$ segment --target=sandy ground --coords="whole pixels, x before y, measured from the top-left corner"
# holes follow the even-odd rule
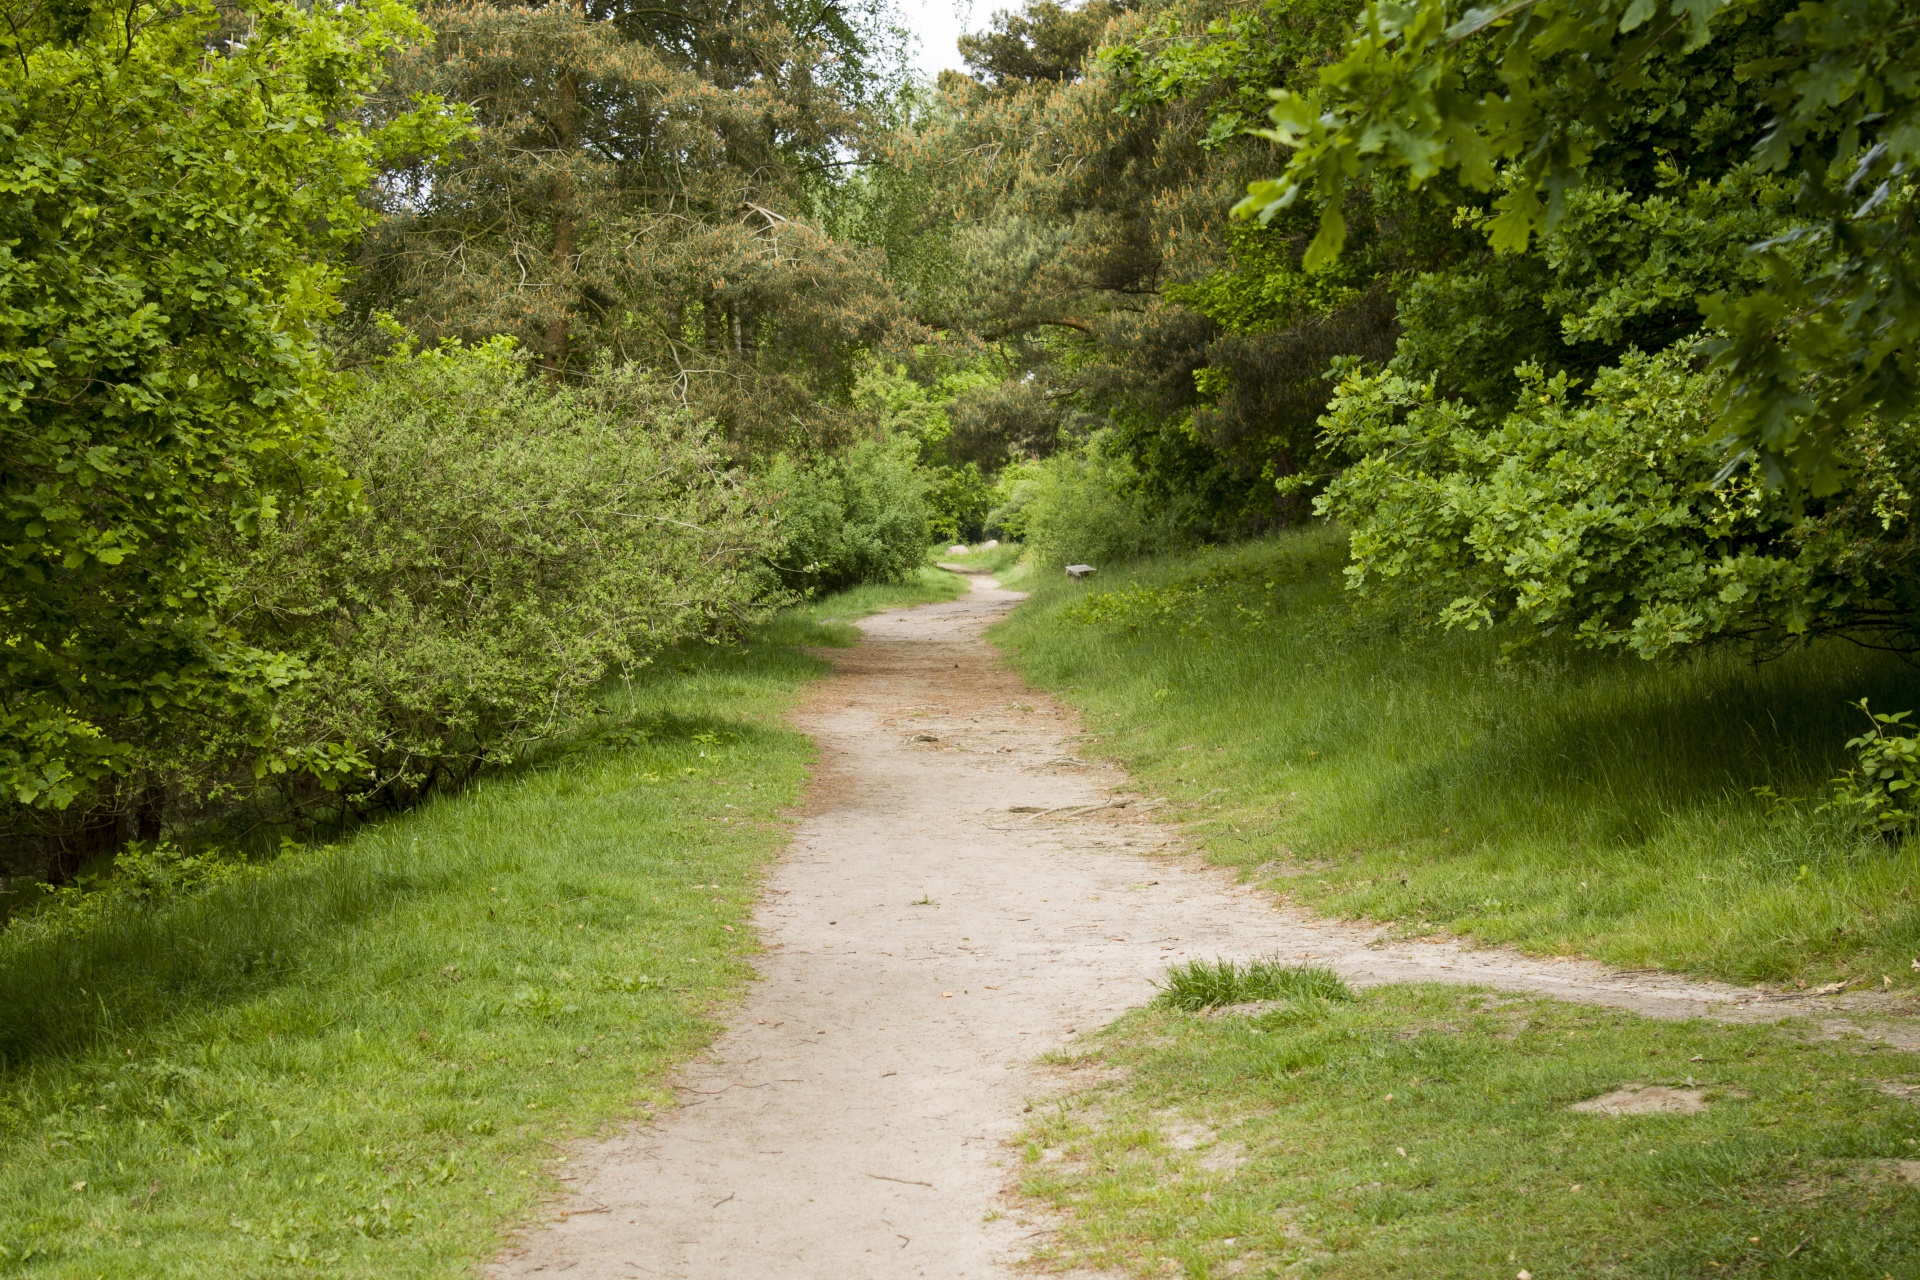
[[[1007,1198],[1016,1134],[1029,1099],[1058,1090],[1035,1059],[1150,998],[1154,979],[1179,958],[1280,954],[1329,964],[1358,984],[1408,980],[1461,981],[1625,1008],[1656,1016],[1756,1020],[1815,1014],[1833,1034],[1860,1031],[1920,1049],[1912,1023],[1870,996],[1779,999],[1736,988],[1448,943],[1387,941],[1379,931],[1286,908],[1190,856],[1115,768],[1077,760],[1072,715],[1022,684],[983,641],[981,632],[1021,598],[979,577],[966,598],[867,619],[861,646],[832,655],[836,666],[797,720],[819,742],[820,767],[793,845],[771,875],[754,921],[765,946],[757,982],[712,1050],[679,1076],[680,1107],[568,1157],[573,1196],[488,1273],[495,1277],[671,1277],[675,1280],[883,1280],[1012,1277],[1045,1228]]]

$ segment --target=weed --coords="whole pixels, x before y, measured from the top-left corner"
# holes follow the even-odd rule
[[[1848,741],[1847,747],[1856,753],[1857,766],[1834,780],[1834,796],[1822,809],[1834,811],[1852,823],[1893,839],[1913,828],[1916,816],[1902,807],[1915,783],[1920,781],[1920,737],[1900,731],[1910,713],[1874,714],[1865,698],[1856,704],[1869,721],[1870,731]]]

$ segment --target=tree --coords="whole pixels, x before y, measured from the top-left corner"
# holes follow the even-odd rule
[[[1648,89],[1650,64],[1691,54],[1764,21],[1772,47],[1734,69],[1757,93],[1765,127],[1750,150],[1752,167],[1781,181],[1791,198],[1792,217],[1749,249],[1762,269],[1755,278],[1698,300],[1699,313],[1719,330],[1711,355],[1726,377],[1718,392],[1719,421],[1738,455],[1751,450],[1772,478],[1823,496],[1842,487],[1846,442],[1865,420],[1911,412],[1920,391],[1915,345],[1920,336],[1912,167],[1920,157],[1920,23],[1903,0],[1810,0],[1793,7],[1754,0],[1574,0],[1537,0],[1465,10],[1448,0],[1368,0],[1342,58],[1322,71],[1316,87],[1277,89],[1267,136],[1293,151],[1280,178],[1253,184],[1239,212],[1266,219],[1308,197],[1321,206],[1320,230],[1306,256],[1309,268],[1323,268],[1340,256],[1345,238],[1344,196],[1351,186],[1399,170],[1414,187],[1449,172],[1474,191],[1500,191],[1484,232],[1496,251],[1517,252],[1564,217],[1569,194],[1595,180],[1595,160],[1641,123],[1631,104]]]
[[[389,55],[426,33],[404,5],[388,0],[315,7],[265,0],[236,7],[125,0],[116,4],[11,5],[0,64],[0,398],[0,664],[0,780],[18,803],[57,809],[139,770],[142,744],[160,745],[210,716],[264,733],[272,692],[297,677],[297,665],[240,637],[221,620],[233,568],[215,549],[235,534],[246,539],[308,493],[344,484],[321,427],[329,364],[314,329],[334,312],[343,254],[374,216],[360,199],[378,167],[396,152],[429,153],[457,130],[457,117],[419,101],[370,128],[360,114]],[[119,820],[109,804],[87,838],[110,843]]]
[[[1002,422],[1006,442],[1031,440],[1038,409],[1051,408],[1055,429],[1108,429],[1107,445],[1133,464],[1100,473],[1131,477],[1162,508],[1180,510],[1210,537],[1305,516],[1301,502],[1275,492],[1273,480],[1313,468],[1320,415],[1331,387],[1321,376],[1331,356],[1355,350],[1385,359],[1395,338],[1391,278],[1431,248],[1397,211],[1384,211],[1372,252],[1349,257],[1338,279],[1307,276],[1297,265],[1310,225],[1227,226],[1219,212],[1265,162],[1264,149],[1243,136],[1274,76],[1305,78],[1336,45],[1349,13],[1337,0],[1272,5],[1233,0],[1164,0],[1139,6],[1034,4],[996,17],[992,29],[964,44],[974,75],[945,77],[940,102],[901,136],[898,163],[928,181],[972,288],[928,322],[1006,344],[1018,352],[1018,379],[977,405]]]
[[[403,102],[423,92],[470,104],[478,129],[449,160],[422,162],[394,175],[385,187],[387,220],[368,244],[357,309],[394,311],[429,342],[514,334],[554,379],[583,373],[602,354],[663,371],[689,405],[721,422],[737,444],[834,441],[850,433],[846,400],[857,355],[885,334],[897,315],[874,253],[836,240],[807,216],[850,153],[858,154],[879,97],[897,76],[891,33],[876,13],[810,0],[694,0],[665,4],[594,0],[524,6],[473,1],[429,8],[438,41],[402,62],[389,96]]]

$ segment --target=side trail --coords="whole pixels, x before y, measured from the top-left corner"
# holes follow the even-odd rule
[[[765,946],[756,982],[711,1050],[677,1078],[680,1106],[607,1142],[580,1145],[570,1159],[572,1194],[555,1215],[489,1269],[489,1276],[699,1280],[1010,1280],[1047,1228],[1006,1196],[1019,1159],[1011,1144],[1029,1099],[1058,1091],[1035,1059],[1146,1001],[1171,961],[1278,954],[1329,965],[1357,984],[1440,980],[1532,992],[1671,1018],[1706,1016],[1745,1021],[1826,1013],[1830,1032],[1858,1030],[1920,1049],[1908,1023],[1857,1026],[1833,1016],[1834,1000],[1768,1000],[1739,988],[1444,943],[1388,941],[1379,929],[1309,916],[1202,864],[1125,792],[1120,770],[1075,759],[1073,715],[1030,689],[998,660],[982,633],[1023,597],[979,576],[966,598],[872,617],[797,718],[821,753],[805,816],[786,855],[771,872],[754,921]]]

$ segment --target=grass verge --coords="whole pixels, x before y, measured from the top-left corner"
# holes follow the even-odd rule
[[[1298,1000],[1249,1016],[1212,1016],[1155,1008],[1129,1015],[1094,1039],[1087,1053],[1062,1062],[1097,1081],[1044,1108],[1026,1132],[1024,1190],[1061,1211],[1065,1228],[1047,1264],[1092,1265],[1151,1275],[1437,1280],[1720,1277],[1889,1279],[1920,1274],[1920,1071],[1911,1055],[1863,1041],[1826,1042],[1778,1028],[1662,1023],[1619,1013],[1449,987],[1397,986],[1372,989],[1349,1001]],[[1690,1113],[1608,1114],[1569,1108],[1634,1086],[1658,1086]]]
[[[1544,642],[1508,655],[1505,634],[1437,632],[1351,606],[1341,586],[1344,540],[1326,528],[1103,572],[1096,585],[1034,580],[1032,600],[994,633],[1033,682],[1059,691],[1086,711],[1096,750],[1120,759],[1142,785],[1187,802],[1183,816],[1208,853],[1326,912],[1402,922],[1409,932],[1448,930],[1544,952],[1589,954],[1623,965],[1661,965],[1740,981],[1849,979],[1908,987],[1920,976],[1920,848],[1854,836],[1816,812],[1828,780],[1849,763],[1843,743],[1865,727],[1850,701],[1865,696],[1884,711],[1920,706],[1920,674],[1885,656],[1828,643],[1757,666],[1728,651],[1660,665]]]
[[[556,1143],[669,1103],[667,1069],[711,1039],[714,1012],[748,980],[748,913],[762,869],[787,838],[783,814],[801,795],[812,748],[779,720],[794,691],[825,667],[795,645],[851,643],[850,617],[963,590],[930,575],[906,586],[867,589],[786,613],[745,644],[670,657],[621,702],[600,735],[323,849],[288,855],[261,874],[61,931],[20,929],[0,937],[0,1276],[44,1277],[431,1277],[465,1275],[556,1189]]]

